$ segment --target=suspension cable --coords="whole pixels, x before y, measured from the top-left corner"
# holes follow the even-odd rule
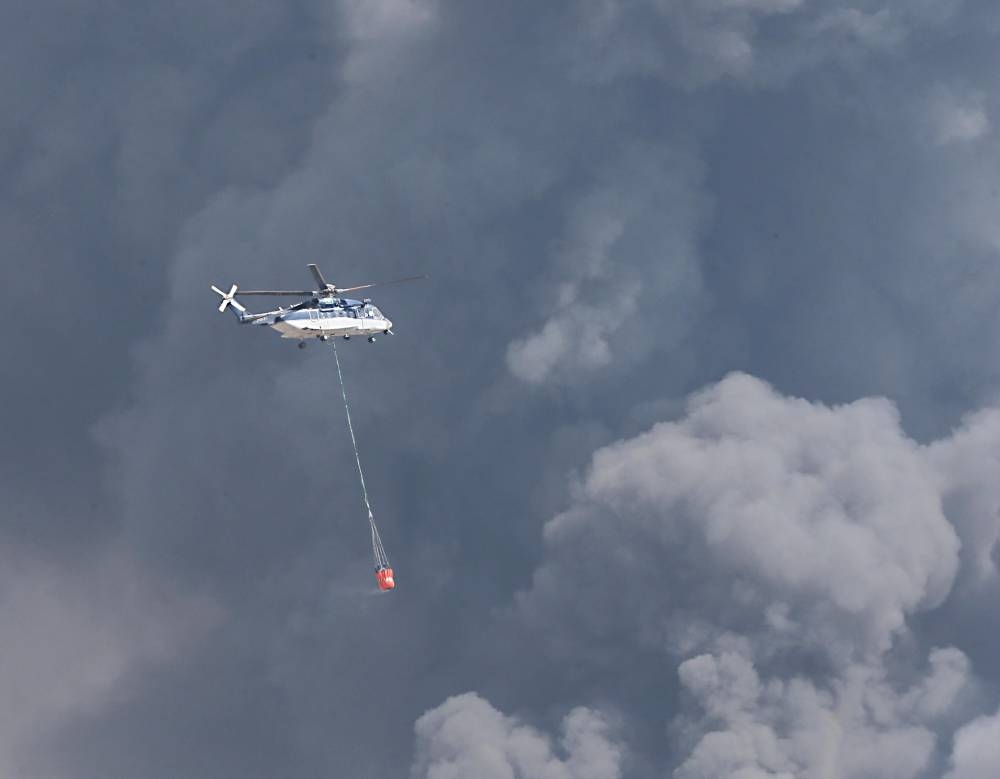
[[[347,395],[336,345],[335,337],[332,342],[340,386],[345,409],[345,413],[357,467],[365,505],[370,523],[375,564],[376,568],[383,567],[389,567],[389,562],[376,526],[368,495],[359,453],[350,413]]]

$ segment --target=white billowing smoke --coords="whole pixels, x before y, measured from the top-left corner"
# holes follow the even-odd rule
[[[839,665],[883,653],[909,613],[938,604],[947,595],[958,566],[959,541],[943,512],[938,477],[924,450],[901,432],[896,411],[888,401],[869,399],[834,408],[780,396],[763,382],[737,373],[691,399],[686,418],[657,425],[642,436],[598,450],[572,508],[549,522],[544,532],[548,555],[519,606],[527,618],[567,614],[591,632],[626,627],[643,644],[668,646],[682,655],[728,631],[749,637],[773,652],[806,646]],[[579,569],[608,572],[606,577],[579,579]],[[573,598],[559,583],[575,581]],[[617,583],[609,596],[606,584],[612,579]]]
[[[890,673],[887,658],[910,615],[936,607],[948,596],[960,567],[960,537],[988,551],[969,551],[967,563],[984,572],[991,563],[988,550],[996,538],[999,495],[993,476],[1000,453],[1000,415],[989,411],[971,418],[952,437],[921,447],[902,432],[896,408],[885,399],[866,399],[835,407],[784,396],[753,376],[734,374],[691,398],[685,416],[598,451],[568,510],[551,520],[544,529],[546,555],[529,589],[518,596],[516,617],[536,634],[549,658],[598,671],[627,668],[632,654],[655,652],[676,663],[684,695],[674,726],[678,779],[739,777],[920,776],[941,762],[939,733],[967,717],[971,676],[968,660],[957,648],[941,648]],[[956,742],[955,771],[974,763],[988,722],[962,729]],[[952,505],[961,509],[958,531],[946,513]]]
[[[936,741],[935,722],[952,707],[969,682],[968,661],[960,650],[945,649],[932,652],[929,674],[914,687],[899,692],[884,680],[884,671],[876,665],[855,665],[831,682],[820,683],[803,677],[761,679],[750,658],[734,651],[700,655],[682,662],[678,670],[681,682],[705,713],[705,722],[694,725],[703,732],[675,774],[676,779],[711,779],[734,776],[759,777],[919,777],[931,760]]]
[[[617,331],[624,317],[632,314],[635,308],[634,293],[622,297],[612,296],[611,301],[600,306],[580,305],[581,292],[587,283],[605,285],[609,262],[609,253],[622,234],[625,221],[613,204],[602,202],[608,193],[593,194],[577,211],[568,244],[563,250],[564,262],[573,272],[569,279],[560,285],[554,301],[555,311],[539,331],[512,343],[508,350],[508,365],[515,375],[529,383],[541,383],[569,363],[582,368],[604,367],[610,360],[609,337]],[[620,309],[617,315],[611,310],[615,305]]]
[[[468,776],[483,779],[512,779],[517,776],[535,779],[619,779],[622,752],[610,739],[611,725],[604,715],[581,706],[573,710],[563,719],[560,748],[556,749],[547,735],[500,712],[477,694],[469,693],[450,698],[436,708],[423,714],[416,723],[417,753],[413,776],[429,779],[463,779]]]
[[[996,551],[1000,543],[1000,481],[995,477],[1000,470],[1000,409],[987,409],[968,416],[954,434],[929,446],[929,458],[941,480],[947,513],[962,541],[963,573],[974,587],[997,581]]]
[[[1000,771],[1000,710],[994,716],[977,718],[960,729],[956,732],[950,772],[946,774],[945,779],[994,779]]]
[[[603,171],[593,189],[577,202],[569,217],[562,242],[554,248],[555,290],[544,302],[545,322],[532,332],[511,342],[507,352],[507,366],[516,377],[531,384],[571,384],[586,374],[609,365],[614,357],[610,340],[618,338],[618,349],[634,355],[683,337],[690,326],[690,309],[700,299],[702,283],[695,244],[708,207],[701,191],[702,168],[695,156],[677,149],[636,146],[628,150]],[[655,338],[648,333],[653,306],[658,327]],[[625,361],[618,355],[617,366]]]

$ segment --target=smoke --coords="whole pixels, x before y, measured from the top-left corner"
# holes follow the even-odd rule
[[[597,451],[574,492],[573,505],[544,526],[545,556],[511,617],[555,663],[571,663],[584,678],[618,668],[623,680],[651,656],[676,666],[683,694],[672,703],[672,742],[678,779],[719,777],[921,776],[944,760],[938,738],[973,712],[975,680],[967,656],[955,646],[921,651],[910,633],[908,619],[942,605],[960,572],[960,534],[995,537],[995,509],[983,523],[967,497],[954,524],[944,510],[970,489],[982,505],[994,510],[990,461],[1000,449],[993,411],[971,417],[955,434],[924,448],[903,434],[895,408],[885,399],[866,399],[835,407],[780,395],[759,379],[737,373],[691,397],[683,417]],[[972,572],[986,560],[978,553],[967,558]],[[978,458],[980,468],[963,467],[966,460]]]
[[[997,767],[1000,763],[1000,711],[996,715],[979,717],[961,728],[955,735],[953,754],[951,760],[951,770],[945,775],[945,779],[989,779],[996,775]]]
[[[941,481],[947,513],[962,541],[963,574],[971,588],[981,588],[997,582],[998,570],[995,555],[1000,536],[1000,486],[994,477],[1000,464],[1000,409],[987,409],[967,416],[953,434],[929,446],[928,455]]]
[[[898,417],[890,402],[873,398],[834,408],[780,396],[760,380],[738,373],[691,398],[685,418],[657,425],[641,436],[598,450],[570,508],[545,525],[546,559],[518,605],[526,619],[578,620],[597,632],[631,620],[631,633],[641,640],[686,649],[682,637],[692,633],[697,619],[675,626],[680,614],[713,614],[716,630],[753,631],[774,650],[786,641],[812,647],[837,663],[884,652],[910,613],[939,604],[948,592],[958,567],[959,541],[943,512],[935,474],[920,448],[900,431]],[[606,586],[605,578],[581,582],[586,596],[570,598],[558,584],[580,566],[616,577],[615,595],[597,593]],[[640,614],[629,603],[645,603]]]
[[[3,662],[0,666],[0,775],[18,776],[31,755],[45,751],[45,740],[71,719],[95,715],[111,704],[127,698],[139,674],[165,665],[221,621],[223,614],[218,604],[204,595],[193,594],[142,571],[126,549],[108,549],[95,559],[79,559],[71,563],[57,563],[8,547],[0,549],[0,623],[3,627]]]
[[[507,348],[507,363],[513,375],[534,385],[549,382],[562,386],[574,384],[615,361],[616,368],[627,368],[652,348],[670,348],[687,334],[702,291],[696,248],[697,232],[707,209],[706,198],[700,194],[701,167],[690,152],[672,151],[666,146],[630,148],[598,177],[599,182],[573,206],[567,221],[566,235],[554,248],[555,292],[544,300],[545,323],[535,333],[513,340]],[[645,318],[657,309],[655,335]],[[613,355],[610,341],[617,338],[619,355]]]
[[[970,143],[985,136],[990,131],[990,122],[987,110],[985,95],[975,90],[964,90],[938,85],[927,97],[924,116],[928,135],[933,142],[944,145]]]
[[[500,712],[474,692],[450,698],[418,719],[415,728],[417,743],[413,777],[425,779],[457,779],[474,776],[486,779],[511,779],[515,777],[531,777],[535,779],[618,779],[621,775],[622,751],[611,739],[613,729],[609,717],[585,707],[574,708],[563,718],[558,748],[549,736]]]
[[[898,690],[885,679],[885,670],[877,665],[854,665],[838,676],[817,682],[801,676],[772,675],[762,679],[749,658],[733,651],[699,655],[682,662],[677,669],[682,685],[703,713],[700,718],[682,713],[674,727],[695,743],[673,775],[679,779],[713,779],[717,777],[863,777],[919,777],[933,764],[939,717],[951,710],[970,682],[967,658],[956,649],[936,650],[930,656],[930,671],[911,688]]]
[[[476,733],[442,750],[463,712],[483,723],[501,770],[630,773],[944,774],[955,731],[954,769],[972,764],[977,729],[961,725],[996,708],[989,687],[1000,651],[988,620],[1000,591],[996,413],[984,410],[947,433],[967,409],[989,404],[1000,379],[996,195],[996,4],[979,0],[685,0],[569,3],[299,2],[283,6],[225,1],[87,8],[57,0],[1,8],[2,236],[9,319],[32,323],[31,337],[5,341],[5,449],[11,496],[1,541],[9,546],[3,633],[27,632],[4,683],[31,702],[1,745],[33,756],[23,776],[317,776],[334,764],[350,775],[391,774],[412,763],[412,722],[454,690],[477,690],[492,704],[463,704],[418,744],[422,771],[476,754]],[[316,348],[290,355],[274,334],[218,319],[208,284],[299,285],[312,261],[340,284],[429,272],[425,290],[395,288],[379,301],[400,325],[397,337],[349,356],[365,465],[402,585],[392,598],[356,598],[358,582],[371,581],[364,534],[328,362]],[[211,592],[227,617],[212,642],[197,643],[199,600],[189,592]],[[567,712],[582,704],[594,756],[538,712]],[[678,418],[679,398],[738,367],[775,385],[737,374],[697,395]],[[31,547],[71,565],[13,563]],[[118,565],[90,552],[111,543],[125,548]],[[611,439],[578,480],[562,478]],[[53,656],[29,650],[57,635]]]
[[[903,3],[864,2],[849,4],[836,0],[807,2],[796,0],[712,0],[708,2],[646,2],[628,3],[617,0],[596,0],[580,4],[565,55],[577,77],[601,83],[628,77],[653,76],[685,89],[702,89],[720,81],[766,85],[783,83],[796,74],[830,60],[852,64],[903,45],[910,34],[945,23],[961,5],[961,1]]]

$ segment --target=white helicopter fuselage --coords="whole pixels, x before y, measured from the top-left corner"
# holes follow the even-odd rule
[[[367,305],[356,309],[334,308],[313,308],[290,312],[261,320],[257,324],[269,326],[281,333],[282,338],[293,339],[305,339],[325,337],[359,336],[368,337],[391,331],[392,324],[375,306]]]

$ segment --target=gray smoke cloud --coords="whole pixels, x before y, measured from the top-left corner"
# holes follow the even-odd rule
[[[913,688],[899,692],[886,683],[882,669],[860,666],[851,667],[842,677],[819,684],[800,677],[761,679],[749,658],[737,653],[704,654],[686,660],[677,668],[682,685],[704,711],[703,720],[685,726],[695,733],[703,733],[674,774],[679,779],[704,779],[721,776],[774,777],[869,776],[915,777],[923,775],[931,761],[937,738],[934,727],[969,682],[968,664],[962,652],[952,649],[932,652],[929,674]]]
[[[530,383],[574,384],[612,363],[611,339],[631,339],[631,362],[653,347],[665,348],[685,337],[702,291],[696,246],[697,228],[703,222],[704,198],[699,196],[701,172],[692,154],[659,149],[639,148],[627,150],[599,179],[603,179],[574,206],[568,220],[566,237],[558,242],[552,267],[557,280],[555,294],[546,299],[545,308],[552,311],[538,331],[513,341],[507,349],[507,363],[513,375]],[[654,339],[641,320],[654,307],[660,309],[658,337]]]
[[[450,698],[439,706],[421,716],[416,723],[417,753],[412,775],[429,779],[455,779],[459,777],[476,776],[492,779],[521,776],[543,779],[618,779],[621,775],[622,750],[610,739],[612,726],[607,716],[583,707],[574,708],[562,721],[558,748],[554,747],[551,738],[536,729],[502,713],[473,692]]]
[[[575,74],[601,82],[629,76],[646,75],[661,78],[687,89],[701,88],[723,79],[763,84],[782,82],[801,70],[815,67],[828,58],[848,61],[901,46],[914,31],[946,22],[961,5],[961,1],[904,3],[783,0],[761,0],[698,2],[625,2],[598,0],[578,6],[575,45],[570,51]]]
[[[959,538],[943,512],[935,474],[917,444],[903,435],[895,409],[886,400],[865,400],[833,408],[781,396],[755,378],[735,374],[690,400],[687,415],[679,422],[662,423],[639,437],[601,449],[576,493],[575,505],[545,526],[545,545],[551,556],[535,574],[533,587],[519,605],[527,616],[544,607],[546,618],[572,614],[592,629],[634,618],[630,632],[644,640],[686,649],[686,642],[697,640],[696,622],[668,629],[674,613],[729,615],[735,627],[744,623],[780,645],[782,634],[812,645],[838,664],[886,650],[909,613],[939,604],[948,593],[958,568]],[[579,599],[559,585],[581,563],[589,569],[612,572],[624,585],[602,596],[595,589]],[[615,606],[645,601],[646,614]],[[671,585],[686,575],[691,582],[682,589]],[[649,587],[661,595],[653,599],[641,595]]]
[[[0,624],[5,626],[0,682],[0,775],[24,776],[24,768],[66,721],[103,711],[134,691],[136,677],[167,665],[192,645],[205,638],[225,618],[217,603],[202,594],[181,591],[176,584],[148,576],[126,549],[108,549],[95,559],[82,559],[62,565],[6,547],[0,557]]]
[[[979,717],[961,728],[955,735],[954,751],[951,762],[951,768],[946,775],[946,779],[984,779],[995,774],[997,765],[1000,765],[1000,713],[990,717]]]
[[[822,774],[930,777],[977,769],[1000,695],[1000,639],[988,627],[999,593],[995,343],[1000,335],[997,208],[996,4],[985,0],[746,0],[578,3],[292,2],[107,3],[94,7],[47,0],[0,9],[0,238],[9,261],[0,266],[11,337],[0,343],[3,474],[1,633],[26,636],[0,674],[0,683],[31,704],[4,712],[7,772],[46,779],[384,775],[482,765],[484,743],[501,773],[531,767],[573,777],[593,763],[604,776]],[[312,261],[340,284],[429,272],[430,284],[378,291],[377,301],[398,324],[397,337],[342,351],[366,473],[400,587],[390,598],[373,598],[365,526],[328,353],[291,350],[270,331],[241,328],[216,314],[208,285],[301,286]]]
[[[676,777],[924,776],[943,761],[938,729],[957,726],[974,708],[974,678],[967,655],[953,647],[935,649],[899,679],[898,643],[909,641],[908,621],[920,612],[941,606],[959,575],[960,537],[945,512],[959,489],[993,490],[986,457],[981,470],[959,468],[954,459],[999,451],[991,412],[980,413],[949,438],[922,448],[902,433],[895,408],[882,398],[831,407],[782,396],[761,381],[745,375],[733,375],[690,398],[684,417],[599,450],[574,492],[573,506],[545,525],[546,554],[528,590],[518,596],[515,620],[531,625],[531,635],[556,662],[588,663],[595,674],[649,651],[676,665],[683,694],[671,728],[680,754]],[[988,564],[978,554],[966,561],[972,574]],[[996,511],[986,534],[992,544]]]
[[[929,457],[940,477],[948,514],[962,541],[963,570],[969,580],[967,586],[976,589],[995,587],[999,572],[996,551],[1000,536],[1000,490],[992,476],[1000,462],[997,444],[1000,439],[1000,411],[988,409],[969,416],[951,436],[930,446]]]

